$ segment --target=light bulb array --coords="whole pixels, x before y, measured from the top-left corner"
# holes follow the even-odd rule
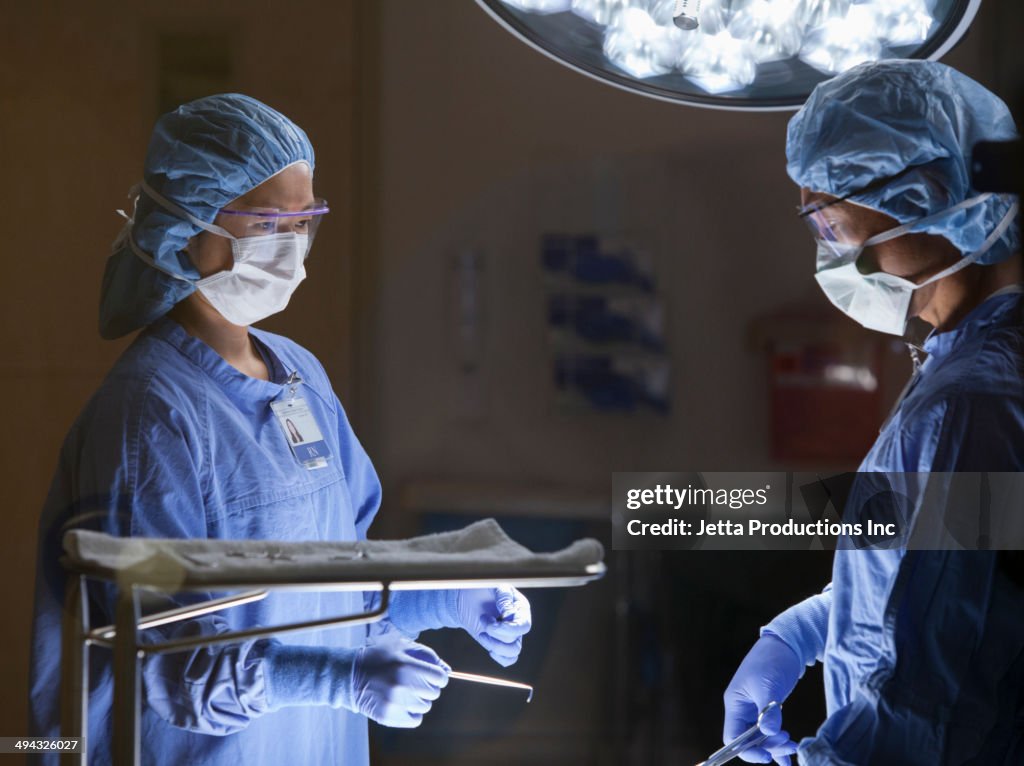
[[[797,59],[829,76],[860,63],[884,58],[893,48],[922,44],[936,24],[932,11],[936,0],[500,0],[517,10],[541,14],[572,13],[602,28],[604,57],[618,69],[640,81],[677,72],[710,94],[722,94],[753,85],[760,64]]]

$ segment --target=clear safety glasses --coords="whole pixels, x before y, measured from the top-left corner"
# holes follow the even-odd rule
[[[218,214],[217,224],[239,239],[285,233],[306,234],[311,242],[324,215],[330,211],[326,200],[318,198],[308,207],[299,211],[290,211],[277,208],[249,207],[238,209],[221,209]]]
[[[839,255],[849,249],[843,246],[861,244],[850,241],[848,233],[844,231],[838,220],[840,216],[834,215],[829,208],[857,196],[882,188],[910,172],[918,169],[918,166],[909,166],[896,174],[876,180],[843,196],[810,204],[806,206],[797,206],[797,215],[806,225],[815,239],[833,248]]]
[[[835,225],[826,211],[831,206],[845,200],[836,199],[821,203],[809,209],[798,207],[798,215],[807,226],[813,237],[817,240],[832,243],[842,242],[842,231],[840,227]]]

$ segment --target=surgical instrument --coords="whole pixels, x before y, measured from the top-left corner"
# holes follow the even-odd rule
[[[449,678],[477,683],[520,689],[527,691],[527,704],[532,700],[533,692],[533,686],[524,683],[483,675],[468,673],[457,671],[450,671]]]
[[[777,708],[781,708],[781,704],[776,701],[771,701],[761,710],[756,723],[737,737],[703,761],[697,766],[720,766],[737,757],[742,752],[751,747],[755,747],[763,743],[770,736],[760,731],[760,726],[767,714]]]

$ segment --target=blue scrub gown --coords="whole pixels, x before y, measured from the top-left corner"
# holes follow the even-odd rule
[[[1024,765],[1024,593],[1012,554],[989,552],[910,551],[896,548],[889,550],[836,550],[831,588],[785,612],[764,628],[788,641],[801,657],[823,659],[828,718],[815,734],[798,745],[801,764],[939,765],[944,764]],[[953,330],[931,336],[924,345],[928,357],[859,469],[864,472],[1024,471],[1024,339],[1020,291],[1011,290],[995,294],[972,311]]]
[[[349,541],[364,538],[380,503],[380,485],[373,466],[355,436],[319,362],[309,352],[281,336],[250,330],[270,370],[271,382],[245,376],[167,317],[147,328],[123,354],[77,420],[67,438],[40,523],[31,667],[31,723],[34,736],[53,736],[58,732],[60,631],[65,576],[58,562],[61,531],[68,525],[123,535],[153,537]],[[142,750],[144,764],[341,764],[359,766],[368,763],[367,721],[363,716],[324,705],[283,706],[276,703],[264,662],[272,641],[302,646],[355,647],[365,643],[366,626],[326,630],[152,657],[143,661]],[[214,632],[360,612],[363,608],[362,593],[274,593],[265,600],[158,630],[162,636]],[[294,370],[304,379],[297,392],[309,405],[334,456],[325,468],[309,471],[295,459],[268,403],[289,393],[284,383]],[[109,651],[91,649],[90,755],[95,763],[110,763],[112,676]],[[113,623],[111,590],[95,587],[92,625]]]

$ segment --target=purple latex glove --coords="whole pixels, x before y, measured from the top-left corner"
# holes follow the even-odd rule
[[[771,701],[783,702],[793,690],[805,667],[796,654],[783,640],[771,634],[766,634],[756,642],[739,666],[724,694],[725,715],[722,741],[728,743],[756,723],[761,710]],[[782,729],[782,710],[776,710],[765,716],[760,731],[771,736],[759,746],[748,748],[739,757],[748,763],[770,763],[774,761],[781,766],[790,766],[790,756],[796,752],[796,745]]]
[[[530,603],[521,592],[512,587],[502,586],[493,588],[458,591],[456,610],[459,625],[482,646],[498,664],[506,667],[516,663],[522,648],[522,638],[532,627]]]
[[[521,592],[509,586],[463,590],[400,591],[394,594],[389,612],[389,619],[395,627],[411,637],[417,637],[422,630],[445,628],[462,628],[480,644],[498,664],[506,667],[516,662],[522,647],[522,637],[531,629],[532,621],[529,601]]]
[[[450,667],[430,648],[395,635],[390,635],[365,645],[356,652],[352,665],[352,708],[376,722],[386,726],[406,728],[417,727],[447,684]]]

